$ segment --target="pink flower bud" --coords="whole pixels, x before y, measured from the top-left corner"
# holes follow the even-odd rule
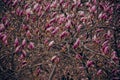
[[[53,32],[52,30],[52,34],[56,34],[58,32],[59,28],[60,27],[56,27],[54,30]]]
[[[94,63],[93,61],[89,60],[88,60],[86,65],[87,67],[91,67]]]
[[[42,69],[38,68],[36,70],[36,76],[38,76],[40,74],[41,70]]]
[[[67,31],[63,31],[60,35],[61,40],[62,39],[67,36],[68,36],[68,32]]]
[[[79,48],[80,41],[79,37],[74,44],[73,47],[75,50],[78,46]]]
[[[26,36],[28,37],[31,37],[31,34],[29,30],[26,32]]]
[[[79,60],[80,59],[82,59],[82,56],[80,54],[76,54],[75,58]]]
[[[52,41],[48,44],[49,48],[56,42]]]
[[[110,30],[108,30],[107,34],[107,38],[110,38],[112,35]]]
[[[22,43],[22,47],[24,47],[26,44],[26,39],[23,39]]]
[[[29,28],[28,26],[23,24],[22,27],[23,30],[27,31]]]
[[[4,31],[5,29],[4,23],[3,25],[1,22],[0,27],[0,32]]]
[[[54,30],[54,27],[50,27],[45,30],[48,32],[50,32]]]
[[[54,23],[56,20],[56,18],[54,18],[50,20],[50,23]]]
[[[70,30],[71,22],[69,19],[65,26],[68,30],[69,28]]]
[[[90,12],[95,12],[96,10],[96,6],[95,5],[90,8]]]
[[[34,11],[38,10],[36,9],[39,8],[39,5],[40,4],[36,3],[33,8]]]
[[[34,14],[33,13],[33,12],[31,8],[27,8],[29,9],[26,9],[26,15]]]
[[[57,64],[61,61],[60,60],[58,56],[53,56],[51,59],[52,62],[56,64]]]
[[[77,28],[77,32],[80,32],[80,30],[82,27],[81,23]]]
[[[107,46],[109,41],[107,40],[105,42],[104,41],[102,45],[103,47]]]
[[[83,17],[85,15],[84,11],[79,11],[79,15]]]
[[[47,44],[49,40],[48,38],[44,40],[44,44]]]
[[[7,35],[4,34],[2,40],[3,42],[7,40]]]
[[[97,71],[97,74],[98,76],[102,74],[102,70],[101,69]]]
[[[28,2],[26,5],[25,3],[24,9],[27,9],[29,5]]]
[[[22,54],[23,58],[25,58],[27,54],[25,50],[22,50]]]
[[[20,44],[19,43],[17,36],[14,42],[14,46],[16,47]]]
[[[85,5],[88,7],[91,7],[91,3],[89,2],[88,1]]]
[[[112,57],[111,57],[113,61],[118,61],[119,60],[117,56],[115,55],[117,55],[116,51],[114,51],[111,53]]]
[[[93,41],[97,43],[99,43],[100,42],[96,35],[93,36]]]
[[[80,21],[85,22],[87,21],[87,17],[81,17]]]
[[[55,0],[51,5],[52,8],[55,8],[57,5],[57,0]]]
[[[24,59],[22,62],[22,67],[24,67],[27,63],[26,59],[25,61]]]
[[[15,0],[12,5],[15,6],[17,5],[18,1],[19,0]]]
[[[17,46],[15,50],[15,53],[19,52],[19,51],[21,47],[22,46]]]
[[[103,54],[108,54],[109,52],[109,48],[110,47],[106,46],[103,51],[105,53]]]
[[[28,48],[32,50],[33,48],[34,50],[34,46],[35,47],[33,42],[30,42],[28,46]]]
[[[8,40],[4,40],[6,41],[3,41],[4,45],[7,45],[8,44]]]

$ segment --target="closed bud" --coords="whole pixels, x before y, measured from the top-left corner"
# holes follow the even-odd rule
[[[53,56],[51,59],[52,63],[58,64],[60,62],[60,58],[57,56]]]
[[[0,32],[4,31],[5,29],[5,28],[4,24],[0,24]]]
[[[52,32],[52,34],[56,34],[58,32],[59,28],[60,27],[56,27]]]
[[[22,43],[22,47],[24,47],[26,44],[26,39],[23,39]]]
[[[102,74],[102,70],[101,69],[97,71],[97,74],[98,76]]]
[[[15,50],[15,53],[19,52],[21,47],[22,46],[17,46]]]
[[[14,42],[14,47],[17,47],[19,44],[18,38],[16,38]]]
[[[73,47],[75,50],[78,46],[79,48],[80,41],[79,37],[74,44]]]
[[[96,10],[96,6],[95,5],[90,8],[90,12],[95,12]]]
[[[77,28],[77,32],[80,32],[80,30],[82,27],[81,23]]]
[[[76,54],[75,58],[79,60],[80,59],[82,59],[82,56],[80,54]]]
[[[56,42],[52,41],[48,44],[49,48]]]
[[[31,34],[29,30],[26,32],[26,36],[28,37],[31,37]]]
[[[12,5],[12,6],[16,6],[18,2],[18,0],[15,0]]]
[[[22,50],[22,56],[25,58],[27,54],[25,50]]]
[[[104,54],[108,54],[109,52],[109,47],[107,46],[105,46],[104,51],[103,49]]]
[[[34,49],[34,47],[35,47],[33,42],[30,42],[28,46],[29,49]]]
[[[86,65],[87,67],[91,67],[92,66],[94,62],[90,60],[88,60]]]
[[[62,39],[67,36],[68,36],[68,32],[67,31],[63,31],[60,35],[61,40]]]
[[[68,30],[69,28],[70,30],[71,22],[69,19],[65,26]]]
[[[2,40],[3,42],[7,40],[7,35],[4,34]]]

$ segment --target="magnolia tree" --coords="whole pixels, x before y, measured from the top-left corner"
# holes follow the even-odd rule
[[[120,0],[0,0],[0,6],[1,10],[0,17],[0,80],[120,80],[120,22]]]

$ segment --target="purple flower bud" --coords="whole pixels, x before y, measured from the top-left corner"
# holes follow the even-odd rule
[[[3,42],[7,40],[7,35],[4,34],[2,40]]]
[[[36,76],[38,76],[40,74],[41,70],[40,68],[37,68],[36,72]]]
[[[56,27],[52,32],[52,34],[56,34],[58,32],[59,28],[60,27]]]
[[[57,64],[61,61],[60,60],[58,56],[53,56],[51,59],[52,62],[56,64]]]
[[[22,47],[25,47],[26,43],[26,39],[23,39],[22,43]]]
[[[0,27],[0,32],[4,31],[5,29],[4,23],[3,25],[1,22]]]
[[[45,46],[47,43],[48,45],[49,38],[46,38],[44,41]]]
[[[26,9],[26,15],[34,14],[33,13],[33,12],[31,8],[27,8],[29,9]]]
[[[18,0],[15,0],[12,5],[12,6],[16,6],[18,2]]]
[[[93,40],[95,43],[99,43],[100,42],[96,35],[93,36]]]
[[[48,32],[52,32],[54,29],[54,27],[50,26],[52,27],[47,28],[46,31]]]
[[[26,32],[26,36],[28,37],[31,37],[31,34],[29,30]]]
[[[16,47],[20,44],[19,43],[17,36],[14,42],[14,46]]]
[[[25,3],[24,9],[27,9],[29,5],[28,2],[26,5]]]
[[[84,11],[79,11],[79,14],[82,18],[85,14]]]
[[[108,54],[109,52],[109,46],[105,46],[104,51],[103,49],[104,54]]]
[[[40,4],[36,3],[33,8],[33,11],[37,11],[38,8],[39,10],[39,5]]]
[[[48,44],[49,48],[56,42],[52,41]]]
[[[22,46],[17,46],[15,50],[15,53],[19,52],[19,51],[21,47]]]
[[[81,23],[77,28],[77,32],[80,32],[80,30],[82,27]]]
[[[96,6],[95,5],[90,8],[90,12],[95,12],[96,10]]]
[[[22,24],[22,29],[26,31],[30,28],[26,25]]]
[[[79,60],[80,59],[82,59],[82,56],[80,54],[76,54],[75,58]]]
[[[118,61],[119,60],[117,56],[115,55],[117,55],[116,51],[114,51],[111,53],[112,57],[111,57],[113,61]]]
[[[57,0],[55,0],[51,5],[52,8],[55,8],[57,5]]]
[[[25,50],[22,50],[22,57],[25,58],[27,54]]]
[[[102,70],[101,69],[97,71],[97,74],[98,76],[102,74]]]
[[[94,62],[90,60],[88,60],[86,65],[87,67],[91,67],[92,66]]]
[[[67,31],[63,31],[60,35],[61,40],[62,39],[67,36],[68,36],[68,32]]]
[[[70,30],[71,22],[69,19],[65,26],[68,30],[69,28]]]
[[[32,49],[36,48],[35,47],[33,42],[30,42],[28,46],[28,48],[32,50]]]
[[[79,37],[74,44],[73,47],[75,50],[78,46],[79,48],[80,41]]]

